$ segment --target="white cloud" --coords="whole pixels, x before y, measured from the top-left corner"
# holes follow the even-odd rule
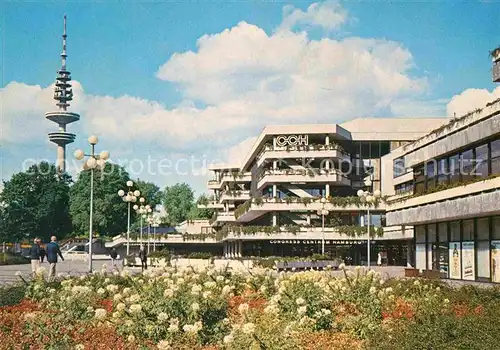
[[[306,11],[300,9],[296,9],[293,5],[286,5],[283,9],[283,20],[278,30],[292,30],[298,26],[318,26],[329,32],[339,29],[348,20],[348,13],[336,0],[329,0],[327,1],[314,3],[309,6]]]
[[[464,115],[473,110],[480,108],[484,108],[487,103],[500,98],[500,87],[498,87],[491,92],[486,89],[468,89],[459,94],[454,96],[447,105],[447,115],[450,117],[459,117]]]

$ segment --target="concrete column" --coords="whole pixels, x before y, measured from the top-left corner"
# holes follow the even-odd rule
[[[409,268],[413,267],[412,264],[413,246],[412,241],[408,241],[407,246],[407,267],[409,267]]]
[[[325,197],[329,197],[330,195],[330,184],[326,184],[325,187]]]
[[[275,149],[276,145],[276,137],[274,137],[273,140],[273,146]]]
[[[279,161],[275,160],[273,162],[273,170],[277,170],[278,168],[278,162]]]
[[[275,185],[273,185],[273,197],[274,199],[277,195],[277,186]]]
[[[277,226],[278,224],[278,220],[277,213],[275,212],[273,212],[273,218],[272,216],[273,226]]]
[[[307,224],[310,225],[311,223],[311,213],[309,212],[307,212],[306,216]]]
[[[325,145],[329,145],[330,143],[330,139],[328,135],[325,137]]]
[[[240,258],[242,257],[242,241],[238,241],[236,242],[237,252],[237,257]]]
[[[57,148],[57,156],[56,165],[58,169],[62,172],[65,172],[65,147],[66,149],[65,145],[59,145],[58,143]]]

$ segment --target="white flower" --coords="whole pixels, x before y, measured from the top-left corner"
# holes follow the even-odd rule
[[[84,350],[85,348],[86,347],[82,344],[77,344],[74,349],[77,350]]]
[[[231,321],[227,318],[224,318],[222,321],[224,325],[228,325],[230,322]]]
[[[159,322],[164,322],[168,320],[169,318],[168,314],[163,312],[160,312],[157,317]]]
[[[99,320],[103,320],[105,318],[107,313],[105,309],[96,309],[95,312],[95,318]]]
[[[167,350],[171,349],[170,343],[166,340],[161,340],[157,345],[158,349],[161,350]]]
[[[194,285],[193,285],[191,290],[193,294],[197,294],[202,291],[202,287],[200,285],[196,284]]]
[[[120,300],[122,297],[123,296],[119,293],[117,294],[115,294],[113,298],[113,299],[115,302]]]
[[[279,312],[279,308],[275,305],[271,304],[267,306],[266,306],[264,310],[265,313],[269,314],[273,314],[277,315]]]
[[[117,304],[116,308],[118,311],[122,311],[125,310],[126,306],[124,303],[121,303]]]
[[[129,335],[128,338],[129,343],[130,342],[134,342],[135,340],[135,336],[133,335]]]
[[[88,311],[86,312],[94,312],[94,310],[92,306],[88,306],[86,310]]]
[[[436,287],[436,292],[439,292],[440,291],[440,287]]]
[[[251,334],[255,332],[255,325],[252,323],[245,323],[242,328],[243,333],[247,334]]]
[[[419,286],[420,284],[421,283],[417,280],[415,280],[414,283],[415,286]]]
[[[216,287],[216,283],[212,281],[208,281],[204,283],[204,287],[208,289],[210,289]]]
[[[168,331],[172,333],[174,333],[179,331],[179,327],[178,324],[170,324],[169,328],[168,326]]]
[[[247,303],[243,303],[241,304],[240,304],[238,308],[238,312],[243,315],[244,314],[249,310],[249,305]]]
[[[206,299],[210,298],[212,294],[212,292],[210,291],[207,291],[203,292],[203,298]]]
[[[305,300],[302,298],[297,298],[296,300],[296,304],[298,305],[302,305],[305,304]]]
[[[224,296],[228,295],[231,291],[231,288],[230,287],[226,285],[226,286],[223,287],[221,292],[223,296]]]
[[[217,276],[216,278],[217,282],[221,282],[224,281],[224,277],[222,276]]]
[[[130,312],[133,313],[140,313],[142,310],[142,305],[138,304],[134,304],[130,306]]]
[[[15,276],[22,276],[22,275],[21,271],[16,271],[15,274]]]
[[[449,299],[444,299],[444,303],[447,303],[445,304],[449,303]]]
[[[345,264],[343,263],[342,263],[339,265],[339,269],[342,270],[346,269],[345,268]]]
[[[325,315],[329,315],[331,314],[331,310],[327,309],[321,309],[321,312]]]
[[[140,296],[137,294],[135,294],[133,295],[128,298],[130,303],[138,303],[136,302],[140,301]]]
[[[197,303],[195,302],[191,305],[191,309],[195,312],[199,311],[200,307],[201,306]]]
[[[121,317],[121,313],[117,311],[113,313],[112,316],[114,319],[117,319]]]
[[[102,288],[100,288],[97,290],[97,294],[101,295],[105,294],[106,291]]]
[[[163,294],[165,298],[172,298],[174,295],[174,291],[171,289],[165,289],[165,290]]]
[[[393,292],[393,291],[392,287],[389,287],[385,289],[385,292],[388,293],[388,294]]]
[[[232,334],[228,334],[230,335],[225,336],[223,339],[224,344],[229,344],[233,342],[234,340],[234,336],[233,338]]]
[[[377,290],[376,289],[375,287],[371,287],[369,291],[370,294],[375,294]]]
[[[299,307],[297,311],[299,315],[302,315],[306,313],[307,311],[307,306],[303,306]]]

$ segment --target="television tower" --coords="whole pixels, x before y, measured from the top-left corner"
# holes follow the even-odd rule
[[[67,36],[66,31],[66,15],[64,15],[64,26],[61,59],[62,57],[62,64],[61,68],[57,73],[54,95],[54,99],[59,110],[52,112],[45,113],[45,118],[51,121],[57,123],[60,131],[48,133],[49,140],[57,145],[57,156],[56,167],[61,172],[65,172],[66,166],[66,162],[65,158],[66,154],[66,145],[74,142],[76,134],[66,132],[66,125],[79,120],[80,116],[79,114],[67,111],[69,104],[73,97],[73,94],[70,82],[71,80],[71,73],[66,70],[66,60],[67,56],[66,49],[66,40]]]

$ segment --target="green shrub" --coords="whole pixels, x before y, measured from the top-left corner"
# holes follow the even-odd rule
[[[26,285],[16,285],[12,286],[0,287],[0,307],[18,304],[21,302],[25,295],[26,289]]]
[[[15,254],[7,252],[5,253],[0,253],[0,265],[12,265],[25,264],[29,264],[30,260],[20,254]]]

